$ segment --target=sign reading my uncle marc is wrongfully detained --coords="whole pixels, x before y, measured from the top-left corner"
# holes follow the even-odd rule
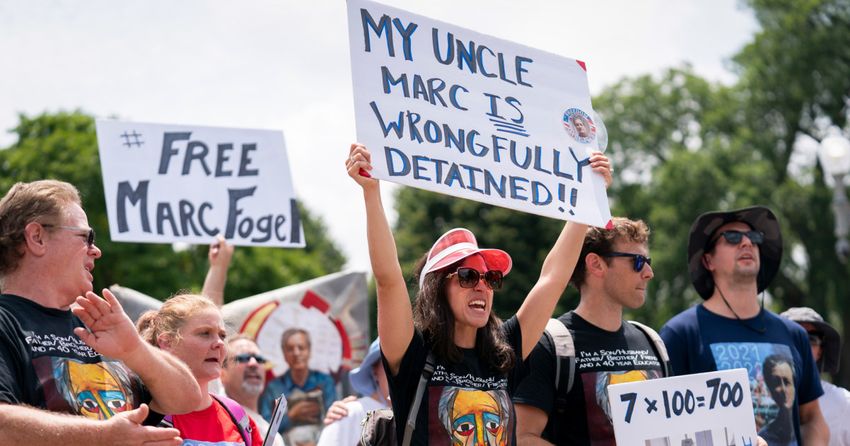
[[[305,243],[281,131],[238,129],[126,122],[111,120],[97,120],[96,125],[111,238],[116,241],[161,243],[182,242],[206,244],[219,234],[237,245],[292,247],[304,247]]]
[[[603,179],[590,170],[588,156],[598,145],[584,63],[506,41],[365,0],[348,0],[349,28],[358,141],[370,148],[374,177],[424,189],[550,217],[603,226],[610,220],[610,213]]]

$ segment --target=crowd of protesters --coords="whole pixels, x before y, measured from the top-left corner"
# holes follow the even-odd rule
[[[371,410],[391,408],[395,416],[395,439],[400,444],[567,444],[586,445],[615,444],[607,393],[609,384],[744,367],[751,371],[753,410],[760,442],[772,445],[850,445],[850,431],[843,421],[850,410],[850,393],[821,379],[821,373],[838,371],[840,335],[810,308],[793,308],[777,316],[758,299],[779,271],[783,248],[780,225],[772,210],[762,206],[704,213],[691,224],[687,256],[690,280],[703,302],[671,318],[657,334],[652,328],[623,318],[623,311],[642,307],[653,273],[649,244],[650,228],[642,221],[615,217],[605,229],[567,222],[542,264],[540,274],[514,315],[503,321],[492,312],[493,302],[512,269],[511,255],[500,249],[480,247],[473,233],[461,227],[446,231],[421,258],[414,272],[415,296],[411,301],[381,199],[379,181],[370,177],[371,155],[366,147],[353,143],[346,161],[346,172],[362,190],[367,221],[367,239],[377,294],[378,335],[359,367],[347,375],[358,396],[338,400],[335,378],[309,367],[312,346],[309,331],[295,327],[284,332],[279,344],[289,370],[267,381],[270,362],[252,337],[227,332],[220,309],[233,247],[221,238],[210,247],[210,268],[201,294],[177,294],[133,323],[108,289],[97,295],[92,288],[93,269],[101,254],[75,186],[51,179],[13,185],[0,204],[0,444],[55,445],[262,445],[277,398],[283,395],[286,407],[274,445],[359,444],[361,422]],[[576,308],[552,320],[552,312],[570,282],[580,291],[580,302]],[[610,186],[613,171],[607,157],[597,151],[589,157],[590,168]],[[750,364],[730,363],[723,356],[743,349],[755,353]],[[617,350],[618,362],[581,362]],[[560,367],[565,356],[575,358],[574,367]]]

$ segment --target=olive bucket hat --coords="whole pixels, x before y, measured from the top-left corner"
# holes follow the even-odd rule
[[[829,373],[837,373],[839,367],[841,338],[836,329],[826,322],[821,315],[811,308],[807,307],[792,307],[779,315],[800,324],[805,323],[811,324],[814,329],[813,331],[823,336],[822,356],[821,359],[822,370]]]
[[[705,268],[702,259],[714,237],[717,229],[728,223],[735,222],[743,222],[747,224],[754,230],[762,232],[764,236],[763,242],[759,245],[760,261],[760,268],[757,279],[758,292],[762,292],[771,282],[778,271],[782,256],[783,247],[779,223],[774,213],[765,206],[754,206],[725,212],[715,211],[702,214],[695,221],[690,229],[688,247],[688,265],[690,277],[695,289],[703,299],[708,299],[713,294],[715,284],[711,273]]]

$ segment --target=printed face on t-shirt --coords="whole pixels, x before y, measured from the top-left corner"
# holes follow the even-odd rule
[[[135,399],[129,374],[122,365],[112,362],[85,363],[74,359],[53,357],[53,358],[42,357],[35,360],[34,365],[41,381],[47,385],[55,382],[58,399],[49,398],[46,402],[48,409],[62,411],[67,409],[91,419],[106,420],[121,412],[134,408]],[[48,371],[47,367],[51,368],[49,377],[43,374]],[[64,403],[57,400],[64,399]]]
[[[486,391],[469,388],[464,388],[447,386],[442,388],[438,406],[439,418],[445,433],[435,433],[435,437],[428,440],[435,444],[443,444],[443,440],[447,437],[452,445],[504,445],[508,444],[509,433],[510,409],[506,406],[507,398],[500,398],[499,392],[505,393],[503,389]]]
[[[794,436],[793,418],[789,416],[795,403],[796,394],[794,360],[789,346],[782,344],[743,342],[722,342],[709,345],[718,370],[726,370],[736,368],[745,368],[748,372],[753,403],[756,426],[761,436],[771,436],[778,433]]]

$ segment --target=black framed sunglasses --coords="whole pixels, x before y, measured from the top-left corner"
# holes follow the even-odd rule
[[[713,241],[711,245],[713,247],[722,236],[728,244],[736,245],[740,243],[745,235],[753,244],[760,245],[764,240],[764,233],[762,232],[753,230],[747,231],[728,230],[720,233],[718,235]]]
[[[612,252],[607,254],[603,255],[603,257],[628,257],[633,259],[633,268],[635,272],[641,272],[646,264],[651,266],[651,258],[641,254],[620,252]]]
[[[462,288],[474,288],[480,280],[482,275],[479,271],[473,268],[461,267],[454,272],[449,274],[446,278],[450,278],[454,276],[458,277],[459,283]],[[497,290],[502,287],[503,275],[501,271],[495,270],[490,270],[483,273],[483,277],[486,284],[493,290]]]
[[[51,227],[68,230],[75,231],[86,231],[86,243],[89,248],[93,248],[95,241],[95,232],[93,228],[78,227],[72,226],[61,225],[45,224],[41,224],[42,227]]]
[[[265,364],[268,360],[263,356],[258,354],[245,353],[241,354],[235,355],[233,357],[234,362],[242,364],[247,363],[253,358],[258,364]]]

